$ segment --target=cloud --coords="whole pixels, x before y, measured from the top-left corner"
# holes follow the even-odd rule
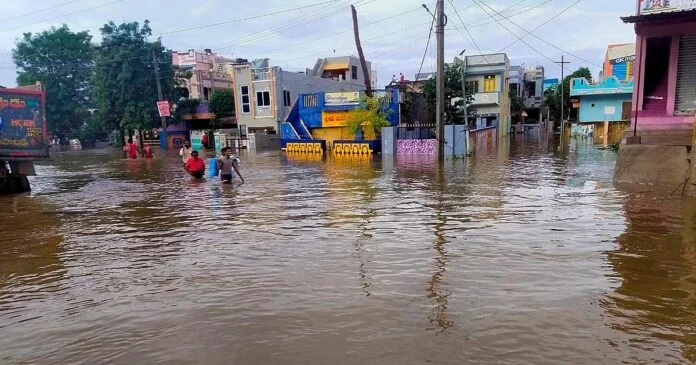
[[[426,45],[431,17],[420,5],[425,1],[434,12],[434,1],[417,0],[338,0],[329,3],[292,12],[171,34],[162,36],[166,47],[178,50],[212,48],[226,55],[251,59],[269,57],[272,62],[285,68],[300,70],[313,65],[317,58],[337,54],[356,54],[352,31],[352,20],[349,4],[356,2],[364,49],[383,82],[388,82],[392,74],[403,72],[410,78],[418,70]],[[107,3],[114,0],[83,0],[50,12],[25,17],[0,25],[0,85],[13,85],[16,75],[9,55],[1,55],[12,50],[16,38],[26,31],[38,32],[52,25],[68,24],[74,31],[86,29],[99,41],[98,28],[110,19],[117,22],[150,19],[154,34],[163,32],[250,17],[323,2],[319,0],[300,0],[293,2],[278,0],[252,2],[213,0],[174,6],[166,0],[131,0],[67,17],[39,23],[8,32],[1,30]],[[597,63],[602,61],[607,44],[634,41],[633,27],[622,23],[618,17],[635,13],[635,5],[628,1],[584,0],[535,32],[539,37],[571,53]],[[517,39],[470,1],[451,0],[483,52],[495,52]],[[486,3],[505,16],[517,15],[510,19],[529,31],[553,17],[575,0],[476,0]],[[445,36],[448,62],[460,50],[466,48],[469,55],[479,53],[463,29],[450,0],[445,0],[449,22]],[[518,41],[506,51],[513,62],[542,63],[551,75],[558,74],[558,67],[523,43]],[[13,2],[3,8],[4,18],[49,7],[41,1],[21,3]],[[560,51],[528,35],[524,40],[550,59],[560,59]],[[434,36],[423,69],[434,67]],[[520,35],[526,34],[512,24],[495,16],[511,31]],[[585,63],[567,55],[575,69]]]

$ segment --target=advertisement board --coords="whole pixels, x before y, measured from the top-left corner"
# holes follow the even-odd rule
[[[345,111],[322,111],[322,127],[326,128],[329,127],[341,127],[345,125],[345,123],[349,118],[349,113]]]
[[[641,0],[639,8],[639,15],[646,15],[650,14],[674,12],[696,9],[696,0]]]
[[[355,105],[359,105],[360,99],[360,92],[342,92],[338,93],[325,93],[325,106],[336,106]]]
[[[48,151],[45,139],[46,131],[42,94],[12,89],[0,89],[0,157],[25,158],[48,157]]]

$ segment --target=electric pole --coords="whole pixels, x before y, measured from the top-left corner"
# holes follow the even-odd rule
[[[156,83],[158,95],[158,101],[163,101],[163,96],[162,92],[160,76],[159,72],[158,63],[155,53],[154,49],[152,49],[152,53],[153,63],[155,73]],[[162,116],[161,117],[161,125],[163,134],[166,130],[166,117]]]
[[[561,145],[563,144],[564,132],[564,106],[565,102],[564,93],[564,74],[565,64],[569,64],[572,63],[568,61],[564,61],[564,55],[562,55],[560,63],[559,61],[553,62],[561,65],[561,69],[560,92],[560,98],[561,120]]]
[[[445,83],[444,40],[445,17],[444,10],[444,0],[437,0],[436,19],[437,63],[436,108],[436,127],[437,149],[437,161],[444,161],[445,156],[444,145],[445,145],[444,132],[445,97]]]

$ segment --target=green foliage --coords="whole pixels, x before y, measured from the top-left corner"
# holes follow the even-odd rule
[[[75,129],[79,129],[88,118],[89,114],[86,109],[90,106],[90,91],[92,80],[94,48],[91,43],[91,37],[86,31],[75,33],[70,30],[66,24],[59,28],[53,27],[38,34],[24,33],[13,51],[13,61],[19,69],[17,83],[21,86],[34,84],[38,81],[43,82],[46,92],[46,118],[49,130],[55,132],[68,132]]]
[[[173,115],[175,120],[179,120],[183,119],[183,116],[187,114],[194,114],[196,107],[201,103],[200,99],[195,99],[181,99],[176,103],[176,107]]]
[[[554,85],[545,91],[544,96],[543,107],[548,108],[553,119],[559,121],[561,118],[561,96],[560,85]],[[565,118],[568,118],[571,109],[569,100],[570,98],[570,79],[583,77],[591,80],[592,76],[591,72],[588,68],[584,67],[578,69],[570,75],[565,77],[562,81],[563,85],[564,114]]]
[[[390,110],[384,108],[381,100],[377,97],[363,97],[360,102],[360,106],[356,109],[350,111],[349,116],[344,125],[353,136],[355,137],[362,127],[367,131],[376,134],[384,127],[391,125],[388,120]]]
[[[123,23],[118,25],[113,22],[106,23],[101,29],[102,40],[96,56],[95,85],[95,98],[106,129],[149,129],[160,125],[156,104],[158,100],[155,73],[152,56],[154,52],[158,65],[164,99],[171,99],[174,93],[174,70],[172,66],[171,54],[164,49],[159,39],[153,43],[148,40],[152,33],[147,19],[141,27],[138,22]]]
[[[464,100],[462,97],[462,69],[463,65],[459,64],[445,64],[445,107],[446,119],[451,123],[463,123],[465,107]],[[426,99],[427,104],[432,110],[436,110],[436,78],[433,77],[424,82],[423,89],[423,93]],[[466,94],[466,103],[471,104],[475,91],[467,87]],[[472,115],[477,112],[469,106],[466,114]],[[453,106],[452,99],[458,98]]]
[[[220,90],[215,90],[210,100],[209,105],[209,111],[215,114],[215,117],[213,121],[216,127],[219,127],[221,123],[221,119],[230,117],[234,116],[235,109],[234,102],[234,96],[232,91],[227,89],[222,89]]]
[[[189,91],[187,87],[187,83],[193,76],[193,71],[189,69],[190,70],[182,70],[179,66],[173,65],[174,77],[174,91],[173,95],[172,100],[179,100],[182,98],[189,98]]]

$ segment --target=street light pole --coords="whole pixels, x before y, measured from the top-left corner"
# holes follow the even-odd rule
[[[437,149],[437,161],[444,161],[445,155],[444,147],[445,143],[444,136],[445,93],[445,83],[444,40],[445,17],[444,10],[444,0],[437,0],[436,19],[437,62],[437,75],[436,106],[436,127]]]

